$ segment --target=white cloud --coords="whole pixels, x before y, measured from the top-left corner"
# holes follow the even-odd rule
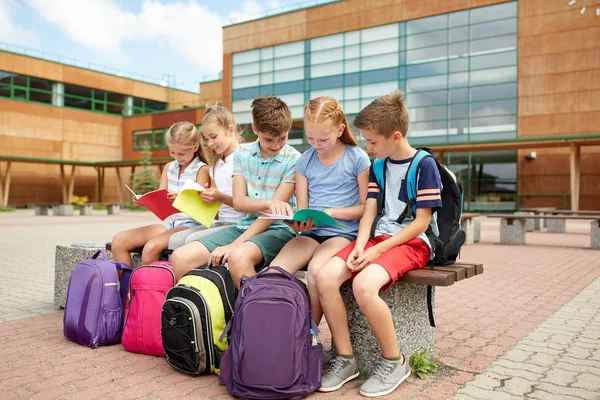
[[[239,23],[253,19],[259,17],[259,15],[267,11],[268,11],[280,8],[280,4],[279,0],[268,0],[264,6],[256,1],[254,0],[245,0],[242,4],[239,11],[234,11],[230,13],[227,17],[226,24],[233,23]]]
[[[0,0],[0,41],[6,43],[27,46],[34,45],[37,41],[37,36],[34,32],[25,30],[15,25],[14,22],[11,11],[16,9],[21,6],[14,0]]]
[[[135,13],[122,9],[114,0],[23,0],[38,12],[42,18],[61,29],[73,41],[108,58],[127,57],[122,47],[126,43],[143,46],[152,43],[171,47],[198,66],[202,73],[218,73],[222,68],[222,21],[219,16],[193,0],[178,1],[173,3],[163,4],[155,0],[144,0],[139,11]]]

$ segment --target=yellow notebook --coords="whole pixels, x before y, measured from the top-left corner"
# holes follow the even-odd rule
[[[195,220],[204,226],[209,228],[213,222],[217,214],[222,203],[221,202],[217,202],[210,204],[204,202],[199,195],[204,189],[201,185],[188,178],[173,203],[173,207],[179,210]]]

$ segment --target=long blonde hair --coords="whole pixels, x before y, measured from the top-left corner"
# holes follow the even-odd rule
[[[339,139],[344,143],[354,146],[359,146],[350,129],[349,124],[343,111],[337,100],[328,96],[323,96],[312,99],[305,105],[304,112],[304,119],[313,123],[327,123],[333,126],[346,125]]]
[[[223,128],[228,130],[230,126],[234,126],[234,135],[238,143],[242,143],[243,141],[240,130],[238,130],[234,115],[225,107],[216,102],[207,104],[205,108],[205,114],[202,120],[202,125],[204,126],[210,123],[214,123]],[[214,172],[218,160],[225,160],[225,156],[224,153],[220,155],[206,145],[206,151],[209,156],[209,165]]]
[[[198,149],[196,154],[202,162],[208,164],[208,160],[201,142],[200,134],[196,127],[189,122],[183,121],[173,124],[167,131],[165,137],[167,145],[169,146],[173,145],[180,146],[187,148],[191,148],[198,145]]]

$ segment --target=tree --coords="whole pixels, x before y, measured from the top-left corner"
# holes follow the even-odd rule
[[[152,152],[150,150],[150,146],[148,142],[144,142],[142,146],[142,152],[141,150],[142,160],[140,161],[141,169],[134,173],[132,178],[133,190],[140,195],[157,189],[159,185],[159,181],[156,177],[154,169],[152,168],[151,159]]]

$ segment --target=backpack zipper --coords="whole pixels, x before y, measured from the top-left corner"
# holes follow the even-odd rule
[[[206,317],[206,328],[208,339],[208,347],[206,351],[209,357],[210,362],[207,368],[212,369],[214,363],[213,352],[214,352],[213,348],[214,342],[212,328],[212,322],[211,318],[210,311],[204,298],[200,292],[196,289],[190,287],[186,285],[179,285],[176,287],[190,291],[199,297],[204,307]],[[198,320],[201,321],[200,315]]]
[[[196,321],[199,321],[201,325],[200,313],[194,303],[187,299],[180,297],[173,297],[168,300],[176,303],[183,304],[187,308],[188,308],[193,316],[192,321],[193,332],[194,336],[194,340],[195,352],[199,355],[198,334],[196,325]],[[198,374],[201,372],[199,366],[195,373]],[[206,353],[210,355],[210,351],[206,348]],[[207,368],[212,368],[212,363],[209,365],[207,365]],[[179,368],[174,367],[178,370]]]
[[[220,274],[215,271],[208,269],[205,270],[208,271],[218,276],[222,283],[223,283],[224,293],[228,305],[232,315],[233,315],[233,308],[229,297],[226,289],[227,287],[224,279]]]

